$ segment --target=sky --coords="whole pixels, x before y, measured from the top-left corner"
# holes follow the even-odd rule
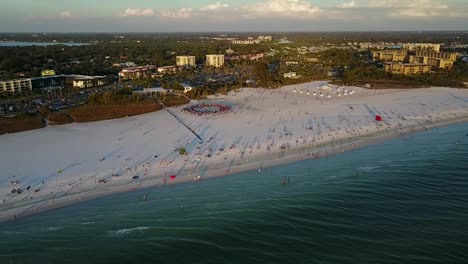
[[[135,0],[0,0],[0,32],[195,32],[262,31],[428,31],[451,30],[468,30],[468,0],[294,0]]]

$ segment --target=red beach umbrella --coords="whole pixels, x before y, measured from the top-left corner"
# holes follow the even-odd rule
[[[172,180],[174,180],[176,177],[176,175],[171,175],[170,178]]]
[[[380,115],[376,115],[375,120],[378,121],[382,121],[382,117]]]

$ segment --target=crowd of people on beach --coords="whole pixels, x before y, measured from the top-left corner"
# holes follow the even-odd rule
[[[220,104],[209,104],[202,103],[194,105],[183,108],[183,112],[184,111],[194,114],[201,115],[214,114],[223,113],[231,111],[231,107],[226,105]]]

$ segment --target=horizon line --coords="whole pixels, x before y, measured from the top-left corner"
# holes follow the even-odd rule
[[[245,30],[233,31],[235,30],[227,31],[140,31],[94,31],[71,32],[63,31],[15,31],[8,31],[0,32],[0,34],[68,34],[182,34],[197,34],[204,33],[202,34],[211,33],[269,33],[273,34],[294,33],[352,33],[356,32],[363,33],[384,33],[388,32],[395,33],[401,32],[402,33],[409,33],[413,32],[422,33],[445,32],[450,33],[468,33],[468,30],[464,29],[465,30],[363,30],[326,30],[306,31],[300,30],[296,31],[292,30],[284,31],[276,31],[268,30],[264,31],[258,30],[253,31]]]

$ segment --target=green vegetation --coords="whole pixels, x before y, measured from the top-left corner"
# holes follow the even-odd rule
[[[178,149],[180,155],[187,155],[188,154],[185,148],[184,147],[180,147],[179,150]]]
[[[268,64],[263,62],[261,62],[254,65],[254,69],[253,71],[254,77],[256,81],[256,86],[261,87],[277,88],[278,87],[282,85],[282,81],[280,80],[278,70],[272,65],[271,69]]]
[[[171,89],[175,91],[183,91],[184,89],[184,88],[178,81],[174,80],[170,81],[163,81],[161,85],[163,88],[167,89]]]
[[[353,64],[360,59],[356,56],[359,54],[355,51],[351,49],[343,49],[331,48],[333,49],[328,49],[320,52],[319,55],[319,60],[323,65],[330,66],[344,66]]]
[[[110,105],[121,104],[119,105],[126,104],[137,104],[147,100],[142,96],[138,94],[133,94],[131,88],[123,88],[123,89],[105,92],[101,94],[99,93],[90,95],[88,98],[88,104],[93,105]]]

